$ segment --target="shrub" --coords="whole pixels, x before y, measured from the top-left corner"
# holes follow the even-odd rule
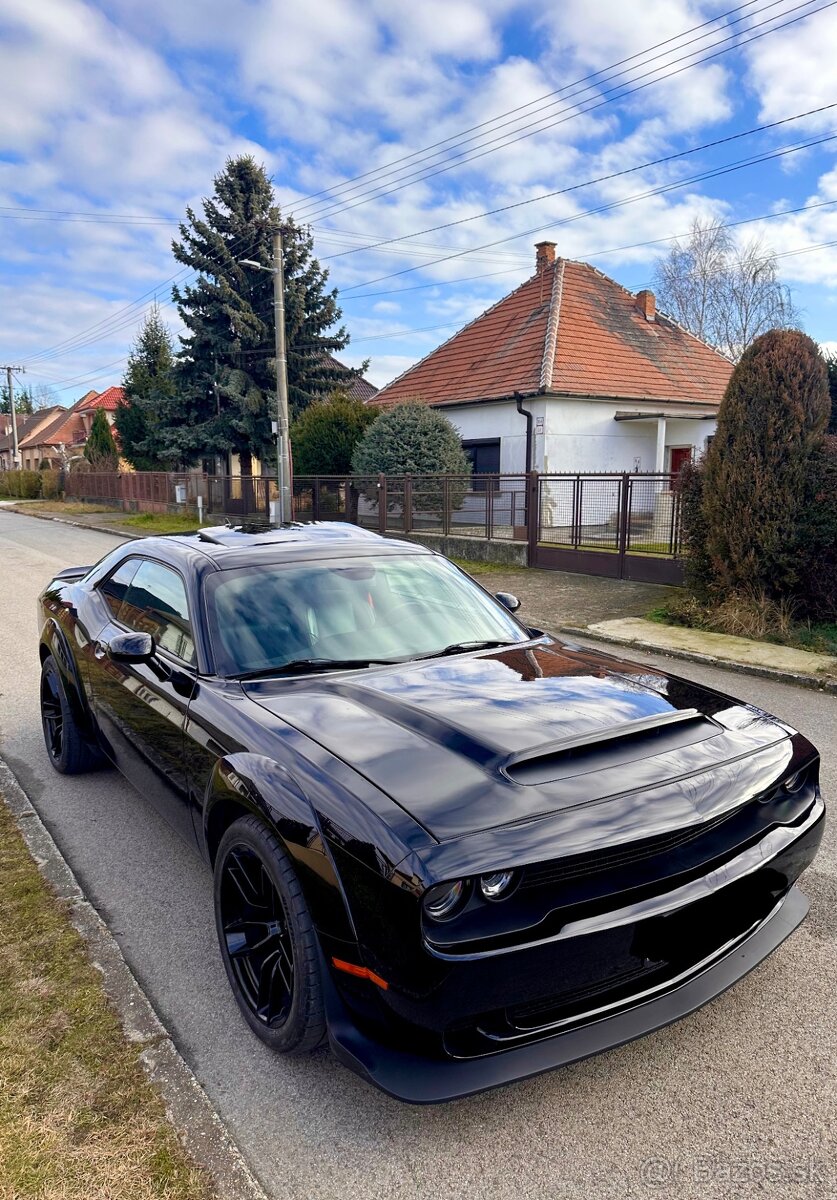
[[[48,469],[39,471],[41,482],[40,494],[45,499],[57,499],[61,494],[61,485],[62,471],[58,469]]]
[[[712,566],[707,550],[707,524],[703,512],[704,481],[705,475],[703,463],[687,462],[681,470],[676,485],[681,497],[682,542],[684,557],[684,570],[686,586],[697,600],[703,603],[708,601],[713,591],[714,577]]]
[[[797,552],[798,530],[806,498],[810,459],[823,437],[830,410],[826,366],[814,342],[797,330],[772,330],[758,338],[745,352],[732,375],[719,411],[717,431],[705,458],[700,513],[705,523],[705,544],[714,592],[719,596],[764,594],[778,598],[795,593],[800,582],[800,560]]]
[[[0,472],[0,494],[13,498],[22,499],[36,499],[41,493],[41,477],[37,471],[29,470],[9,470]]]
[[[806,615],[816,621],[837,621],[837,436],[825,438],[821,447],[811,456],[806,483],[806,498],[800,523],[797,549],[802,565],[800,595]]]
[[[98,407],[95,412],[89,435],[84,447],[84,455],[93,470],[104,472],[115,471],[118,466],[118,452],[104,410]]]
[[[343,395],[337,395],[328,400],[310,405],[293,424],[290,431],[295,474],[302,476],[317,475],[346,475],[352,470],[352,455],[363,434],[379,415],[380,410]]]
[[[450,490],[450,498],[453,505],[460,504],[471,473],[470,461],[462,448],[459,436],[450,421],[439,411],[417,402],[409,402],[384,411],[368,429],[356,447],[352,461],[352,469],[357,476],[375,476],[380,473],[390,476],[413,475],[417,476],[454,475],[463,477],[463,484]],[[443,490],[440,481],[421,480],[420,489],[422,507],[439,510],[443,504]],[[395,495],[389,504],[391,508],[401,501]],[[372,487],[366,489],[372,499]]]

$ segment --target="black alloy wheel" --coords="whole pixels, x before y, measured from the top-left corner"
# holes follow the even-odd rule
[[[289,859],[275,833],[254,816],[240,818],[227,831],[220,844],[215,865],[215,908],[217,929],[224,965],[236,1000],[251,1029],[272,1048],[287,1053],[305,1053],[321,1043],[326,1031],[316,936],[300,885]]]
[[[94,769],[104,761],[99,749],[86,740],[81,731],[68,701],[65,688],[57,663],[52,655],[47,655],[42,666],[40,689],[40,703],[44,740],[51,764],[61,774],[79,774]]]

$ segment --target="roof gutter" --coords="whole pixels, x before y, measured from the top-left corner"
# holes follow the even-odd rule
[[[526,435],[525,468],[527,473],[533,470],[532,460],[533,442],[533,414],[528,410],[523,408],[523,397],[520,392],[515,392],[514,395],[517,411],[526,418]]]

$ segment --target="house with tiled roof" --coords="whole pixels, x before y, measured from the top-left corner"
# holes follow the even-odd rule
[[[18,414],[16,419],[19,448],[23,439],[48,427],[62,414],[66,414],[67,410],[58,405],[41,409],[31,414]],[[14,434],[11,415],[3,412],[0,416],[0,470],[8,470],[14,468]]]
[[[536,245],[536,271],[528,280],[379,392],[370,403],[386,406],[416,400],[442,409],[456,426],[477,472],[515,473],[530,469],[546,472],[676,472],[686,459],[702,452],[715,430],[717,411],[733,367],[727,359],[656,309],[654,293],[644,289],[635,295],[588,264],[556,257],[554,242],[541,242]]]
[[[69,409],[59,409],[51,421],[34,429],[20,438],[19,444],[23,469],[37,469],[42,462],[61,467],[82,454],[97,409],[104,409],[109,425],[113,426],[117,409],[124,393],[122,387],[111,387],[102,392],[89,391]]]
[[[362,375],[357,375],[352,380],[349,386],[344,389],[346,395],[353,399],[359,399],[368,403],[376,396],[378,389]],[[346,370],[346,366],[331,354],[325,354],[324,357],[329,365],[340,370]]]

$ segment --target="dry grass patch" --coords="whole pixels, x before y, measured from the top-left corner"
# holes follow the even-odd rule
[[[0,1200],[207,1200],[213,1194],[204,1174],[189,1160],[166,1117],[162,1103],[138,1064],[138,1049],[127,1042],[104,993],[99,974],[87,959],[81,938],[68,922],[66,910],[45,885],[6,807],[0,798],[0,1045]]]
[[[122,511],[113,505],[75,501],[56,500],[36,500],[28,501],[19,509],[23,514],[33,511],[44,511],[64,515],[77,515],[101,513],[113,513]]]

